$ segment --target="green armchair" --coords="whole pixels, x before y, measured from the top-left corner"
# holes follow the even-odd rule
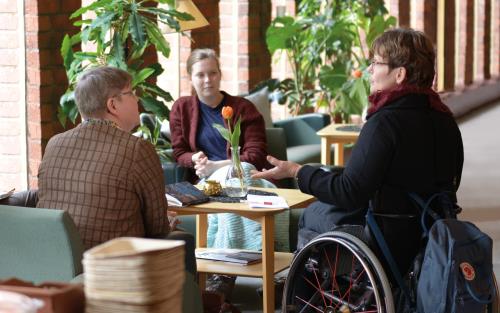
[[[59,210],[0,205],[0,279],[14,277],[37,283],[45,281],[64,281],[69,282],[83,271],[81,262],[84,249],[79,233],[72,219],[65,211]]]
[[[78,229],[67,212],[62,210],[27,207],[35,205],[37,200],[37,192],[30,191],[15,194],[11,197],[0,201],[0,280],[14,277],[37,284],[46,281],[82,282],[82,262],[84,247]],[[183,289],[183,312],[188,313],[202,312],[201,294],[193,274],[186,270],[186,277]],[[181,232],[173,232],[168,235],[168,239],[184,240]],[[194,253],[191,253],[192,263],[194,263]],[[194,239],[192,245],[194,249]]]
[[[274,122],[274,127],[282,128],[284,131],[286,139],[286,147],[288,160],[301,164],[312,163],[321,163],[321,155],[320,138],[316,133],[317,131],[330,124],[331,120],[329,114],[315,113],[310,113]]]

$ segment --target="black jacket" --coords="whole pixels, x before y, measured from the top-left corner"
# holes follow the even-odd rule
[[[298,173],[299,188],[304,192],[316,196],[319,200],[346,209],[368,208],[368,201],[372,199],[375,212],[384,213],[411,213],[416,212],[407,195],[407,191],[413,191],[425,196],[444,189],[455,192],[459,187],[463,163],[463,146],[460,132],[455,121],[451,116],[431,109],[426,95],[411,94],[398,99],[380,109],[369,117],[361,132],[350,159],[343,171],[335,173],[330,173],[311,166],[304,166]]]
[[[409,198],[408,192],[413,191],[426,198],[437,191],[448,190],[456,198],[455,193],[459,186],[463,163],[463,146],[460,132],[452,116],[430,109],[427,95],[410,94],[398,99],[382,107],[371,116],[363,127],[350,159],[343,171],[329,172],[310,166],[304,166],[298,173],[299,188],[304,192],[314,195],[321,201],[335,205],[338,209],[332,211],[338,214],[362,216],[371,201],[377,220],[400,271],[404,274],[409,269],[416,254],[421,248],[421,228],[418,210]],[[369,232],[367,232],[367,241],[383,263],[388,268]]]

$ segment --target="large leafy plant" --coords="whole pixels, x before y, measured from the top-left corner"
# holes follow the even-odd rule
[[[165,103],[173,100],[168,92],[154,84],[155,78],[163,72],[162,66],[158,63],[146,65],[143,59],[146,50],[149,46],[166,57],[170,55],[170,48],[161,31],[159,25],[163,24],[175,30],[180,31],[178,20],[192,20],[193,16],[175,10],[175,0],[98,0],[85,7],[80,8],[71,15],[69,19],[77,19],[74,25],[83,27],[80,32],[72,36],[66,35],[63,40],[61,51],[69,84],[67,91],[60,99],[58,118],[64,126],[68,119],[74,123],[78,116],[78,112],[74,99],[74,90],[78,75],[88,68],[99,65],[108,65],[120,68],[130,73],[133,77],[132,86],[138,91],[140,102],[145,110],[152,113],[161,120],[169,117],[169,111]],[[94,47],[93,51],[80,51],[81,43],[88,44]],[[95,16],[93,19],[81,19],[81,15],[88,12]],[[158,7],[158,4],[165,4],[167,8]]]
[[[295,17],[287,16],[275,17],[266,33],[266,40],[269,51],[274,55],[280,52],[284,52],[291,66],[292,77],[281,80],[273,79],[264,83],[273,93],[274,98],[281,104],[287,104],[292,114],[299,114],[311,107],[324,106],[332,106],[332,112],[341,114],[345,119],[351,114],[360,114],[366,105],[369,92],[369,84],[364,72],[369,64],[367,52],[374,39],[390,26],[395,25],[396,21],[394,17],[384,17],[387,13],[383,0],[331,0],[327,1],[301,0]]]

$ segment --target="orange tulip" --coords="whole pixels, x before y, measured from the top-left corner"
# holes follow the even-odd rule
[[[353,71],[352,71],[351,75],[355,78],[359,78],[362,77],[362,71],[358,69]]]
[[[228,106],[224,106],[222,109],[222,115],[224,119],[228,119],[232,118],[233,114],[233,110],[232,107]]]

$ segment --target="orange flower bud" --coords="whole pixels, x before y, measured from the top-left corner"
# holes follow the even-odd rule
[[[224,119],[228,119],[232,118],[233,114],[233,110],[232,107],[228,106],[224,106],[222,109],[222,116]]]
[[[362,71],[358,69],[353,71],[352,71],[351,75],[355,78],[359,78],[362,77]]]

